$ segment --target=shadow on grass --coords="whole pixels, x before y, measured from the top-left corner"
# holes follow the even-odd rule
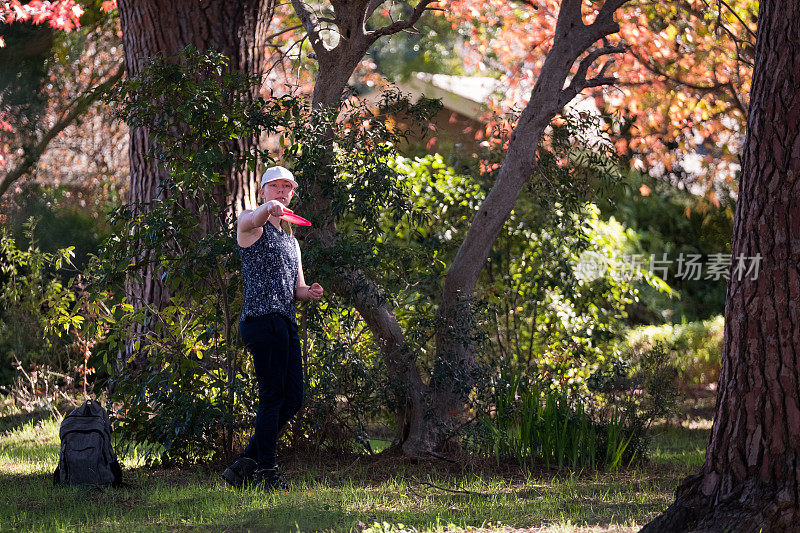
[[[680,426],[658,427],[653,430],[653,440],[648,455],[649,463],[655,467],[680,470],[685,469],[695,470],[702,465],[705,457],[705,450],[711,431],[707,428],[689,428]]]
[[[451,493],[417,483],[427,472],[434,475],[437,485],[455,487],[470,483],[470,477],[435,474],[430,465],[421,464],[401,478],[387,478],[381,483],[367,471],[355,472],[353,478],[335,480],[332,472],[319,472],[317,480],[298,483],[297,490],[289,493],[265,493],[254,490],[235,491],[220,482],[217,472],[206,469],[158,470],[143,467],[125,471],[126,487],[102,489],[53,487],[49,474],[0,474],[0,499],[9,503],[0,510],[0,525],[11,530],[67,529],[114,530],[127,529],[135,531],[207,528],[234,531],[256,530],[263,531],[353,531],[376,522],[400,523],[423,530],[451,524],[476,527],[497,522],[518,527],[540,526],[570,519],[572,523],[605,526],[636,520],[640,523],[665,508],[669,492],[643,502],[635,496],[642,487],[627,487],[617,479],[619,490],[611,494],[596,480],[576,478],[564,487],[557,482],[550,486],[543,480],[484,489],[482,494]]]
[[[187,483],[187,479],[164,479],[145,469],[125,472],[129,485],[118,488],[64,487],[53,485],[51,474],[0,474],[1,499],[8,503],[0,508],[0,521],[3,530],[47,530],[60,529],[119,530],[125,528],[136,531],[147,530],[204,528],[223,529],[227,531],[250,530],[268,531],[317,530],[333,527],[349,529],[358,525],[358,516],[335,502],[309,497],[302,493],[267,494],[254,491],[234,491],[216,481],[204,481],[202,475],[196,475],[194,481]]]
[[[666,434],[657,437],[665,465],[615,473],[587,472],[572,474],[543,469],[524,473],[516,466],[473,457],[461,464],[387,456],[364,457],[288,455],[284,464],[297,489],[290,493],[265,493],[253,490],[235,491],[220,482],[221,464],[184,468],[158,469],[139,467],[123,471],[127,487],[100,490],[54,487],[49,473],[28,473],[46,468],[42,462],[57,458],[58,448],[50,427],[48,434],[0,444],[10,460],[0,475],[0,530],[150,530],[201,529],[287,531],[348,531],[377,522],[402,523],[420,530],[439,529],[450,523],[460,527],[479,527],[498,522],[515,527],[535,527],[567,521],[601,527],[633,521],[642,524],[670,504],[674,487],[685,472],[679,472],[682,449],[701,456],[708,431],[666,427]]]
[[[36,423],[40,422],[44,420],[49,420],[52,416],[51,411],[42,408],[29,412],[25,412],[17,414],[7,414],[3,416],[0,416],[0,434],[13,432],[21,428],[25,425],[31,422]]]

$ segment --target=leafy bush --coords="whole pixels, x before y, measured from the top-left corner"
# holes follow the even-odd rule
[[[642,326],[632,329],[627,335],[627,342],[633,350],[641,352],[661,343],[668,352],[672,363],[677,369],[679,382],[685,386],[714,384],[719,380],[721,361],[724,326],[724,317],[720,315],[707,320],[678,324],[668,324],[657,326]]]
[[[99,320],[97,356],[103,360],[111,377],[109,401],[115,405],[115,422],[124,440],[147,447],[166,461],[191,461],[234,452],[253,417],[254,391],[246,368],[249,361],[235,328],[242,299],[242,293],[232,205],[222,192],[226,172],[232,168],[253,168],[259,156],[268,163],[268,154],[253,152],[235,158],[228,145],[239,138],[273,132],[296,116],[300,108],[293,98],[262,100],[249,97],[253,80],[225,70],[225,58],[215,53],[202,54],[189,47],[177,58],[156,60],[142,73],[123,83],[114,97],[121,103],[119,115],[132,126],[147,127],[154,142],[153,154],[166,169],[169,176],[160,183],[160,193],[147,205],[124,205],[111,213],[112,232],[90,266],[92,301],[107,301],[107,311]],[[161,282],[165,295],[163,302],[129,301],[122,298],[126,287],[147,285]]]
[[[668,355],[659,344],[652,349],[641,355],[633,369],[614,365],[609,373],[595,372],[589,380],[591,395],[570,394],[568,389],[554,390],[547,383],[543,385],[519,371],[501,371],[497,379],[492,380],[489,409],[478,407],[476,419],[478,423],[472,436],[476,451],[493,455],[497,461],[508,458],[527,468],[542,463],[548,468],[602,468],[613,470],[645,457],[649,439],[648,430],[653,422],[669,414],[678,399],[674,383],[675,368],[668,364]]]
[[[637,234],[641,253],[648,257],[653,254],[660,259],[664,253],[671,263],[665,280],[681,295],[680,299],[667,298],[653,290],[643,289],[641,303],[631,310],[632,324],[677,323],[710,319],[724,311],[726,288],[726,280],[684,279],[678,276],[678,258],[680,254],[698,254],[706,258],[712,254],[730,254],[733,229],[734,199],[723,195],[706,198],[694,195],[678,186],[639,172],[629,171],[618,187],[610,188],[607,195],[598,200],[604,218],[614,217]]]
[[[35,182],[27,182],[22,185],[22,192],[11,196],[4,204],[3,211],[7,218],[4,224],[19,246],[27,247],[30,241],[25,230],[25,224],[31,217],[37,220],[32,235],[37,247],[44,252],[55,253],[60,249],[68,246],[72,248],[73,255],[69,264],[63,267],[74,267],[70,270],[63,268],[60,273],[63,283],[87,266],[89,254],[96,254],[99,244],[108,236],[108,225],[105,219],[107,211],[112,206],[109,200],[105,198],[101,199],[106,192],[115,195],[116,191],[102,187],[95,197],[90,197],[82,191],[75,191],[63,186],[51,188],[42,186]],[[88,203],[88,207],[82,207],[80,201]],[[80,194],[82,199],[76,198]]]
[[[484,305],[481,325],[488,338],[484,358],[537,375],[557,390],[564,386],[585,389],[584,381],[607,359],[610,342],[623,338],[627,328],[628,308],[639,300],[639,294],[645,286],[671,295],[670,286],[641,266],[631,269],[622,260],[624,255],[638,251],[638,235],[615,220],[603,221],[598,209],[590,203],[571,214],[564,208],[547,217],[527,200],[523,200],[501,233],[479,280],[477,294]],[[414,205],[428,216],[413,225],[385,221],[381,245],[397,251],[385,265],[384,277],[397,287],[398,316],[413,333],[411,337],[429,340],[442,281],[484,193],[479,177],[458,173],[437,154],[421,158],[397,157],[393,165],[406,175]],[[419,352],[430,353],[432,346],[422,345]],[[603,268],[591,269],[592,262]],[[489,375],[496,372],[487,364]]]
[[[46,402],[57,395],[57,389],[78,382],[80,372],[85,378],[86,368],[81,366],[84,359],[75,351],[75,339],[72,335],[84,319],[74,312],[75,294],[70,287],[62,282],[59,272],[73,257],[72,247],[57,250],[53,253],[41,251],[34,238],[35,222],[32,218],[24,225],[28,243],[27,249],[20,249],[5,228],[0,228],[0,385],[9,386],[18,378],[22,379],[12,388],[17,392],[28,391],[30,397],[39,396],[39,400]],[[14,366],[18,369],[18,375],[13,371]]]
[[[355,311],[345,305],[334,296],[328,296],[318,305],[303,304],[299,314],[301,333],[304,337],[306,386],[306,397],[303,411],[293,420],[290,441],[293,449],[317,450],[323,448],[336,453],[372,452],[368,429],[376,425],[383,425],[391,415],[394,399],[382,357],[366,325]]]

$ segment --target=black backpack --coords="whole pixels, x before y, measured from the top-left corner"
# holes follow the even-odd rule
[[[60,430],[61,447],[58,466],[53,475],[54,484],[73,485],[119,486],[121,482],[121,469],[111,443],[111,428],[108,415],[101,405],[92,399],[88,399],[79,407],[70,412],[61,423]]]

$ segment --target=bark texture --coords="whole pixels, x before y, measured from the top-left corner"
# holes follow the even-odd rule
[[[274,0],[119,0],[118,5],[123,35],[126,70],[129,77],[141,72],[154,56],[171,56],[191,44],[201,51],[212,49],[225,55],[229,60],[229,68],[251,75],[263,72],[269,57],[266,47],[269,26],[274,9]],[[147,204],[158,196],[160,184],[165,176],[163,169],[147,156],[151,142],[145,129],[132,128],[130,132],[130,201],[140,209],[147,209]],[[233,202],[234,215],[244,208],[255,206],[258,189],[256,173],[246,169],[229,173],[226,177],[225,191],[219,191]],[[144,274],[142,283],[131,282],[126,290],[129,301],[137,308],[147,305],[159,308],[169,299],[153,270],[149,269]],[[256,147],[257,139],[241,138],[231,144],[231,149],[239,153],[246,153]]]
[[[684,481],[677,490],[675,503],[642,531],[666,531],[800,531],[800,358],[800,189],[797,182],[800,169],[800,4],[793,0],[763,0],[760,5],[755,64],[732,247],[733,267],[727,295],[722,368],[714,423],[702,471]],[[762,259],[757,279],[745,275],[741,281],[735,271],[738,256],[752,257],[760,254]]]
[[[266,48],[269,25],[272,17],[274,0],[119,0],[119,9],[122,28],[127,74],[131,76],[143,70],[151,58],[158,55],[166,56],[174,54],[190,44],[201,50],[213,49],[230,58],[230,68],[253,76],[265,70],[269,54]],[[155,197],[162,171],[146,158],[148,143],[146,132],[138,128],[131,130],[130,156],[131,162],[131,202],[146,202]],[[254,172],[247,170],[243,173],[231,173],[227,180],[227,192],[236,203],[238,209],[255,204],[258,186]],[[235,148],[242,152],[249,150],[255,145],[256,139],[242,139]]]

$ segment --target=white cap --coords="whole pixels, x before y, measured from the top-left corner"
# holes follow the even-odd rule
[[[266,184],[272,181],[283,179],[290,181],[295,188],[299,186],[294,179],[293,174],[287,169],[281,166],[274,166],[267,169],[261,177],[260,187],[262,187]]]

